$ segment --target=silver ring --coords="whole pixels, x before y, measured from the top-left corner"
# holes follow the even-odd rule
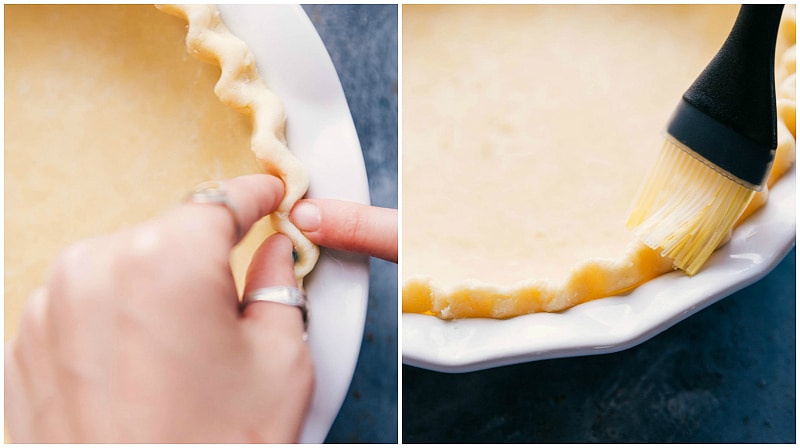
[[[241,226],[238,213],[236,208],[230,200],[222,183],[217,181],[208,181],[197,185],[191,193],[186,197],[185,201],[197,204],[216,204],[225,206],[233,217],[237,242],[241,237]]]
[[[297,288],[286,286],[274,286],[257,289],[250,292],[244,296],[240,306],[242,310],[249,304],[256,301],[265,301],[298,307],[301,312],[303,320],[304,331],[307,331],[308,325],[308,303],[304,292]]]

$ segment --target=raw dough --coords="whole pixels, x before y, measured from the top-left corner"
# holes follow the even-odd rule
[[[266,171],[281,176],[288,188],[278,213],[261,221],[233,253],[232,264],[237,284],[241,291],[245,269],[256,245],[276,228],[292,237],[301,258],[295,269],[300,280],[315,264],[318,250],[285,219],[293,203],[304,194],[308,184],[305,171],[284,145],[284,108],[257,75],[253,58],[246,46],[225,29],[214,6],[161,7],[167,12],[183,18],[173,17],[149,5],[32,6],[6,5],[5,18],[5,340],[15,334],[20,311],[28,295],[45,280],[47,266],[64,246],[78,239],[110,231],[142,221],[178,203],[193,186],[203,181]],[[186,53],[191,53],[212,63],[207,65]]]
[[[628,6],[567,5],[545,6],[403,6],[403,152],[402,259],[404,312],[430,313],[443,318],[474,317],[504,318],[532,312],[562,310],[583,302],[621,292],[670,270],[672,264],[633,238],[623,225],[632,201],[664,138],[660,133],[681,96],[723,43],[739,9],[734,5]],[[770,183],[794,163],[794,8],[787,7],[779,47],[779,109],[782,119],[779,153]]]

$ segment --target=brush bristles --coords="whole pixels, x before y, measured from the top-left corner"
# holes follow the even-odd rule
[[[691,275],[696,274],[713,252],[727,236],[735,223],[755,193],[753,189],[744,186],[725,176],[680,148],[667,139],[662,149],[658,160],[640,193],[626,224],[642,241],[653,249],[660,250],[662,255],[673,259],[673,265]]]

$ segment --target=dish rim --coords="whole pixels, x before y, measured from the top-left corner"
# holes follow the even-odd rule
[[[403,364],[448,373],[462,373],[533,361],[617,352],[642,343],[690,316],[766,276],[795,247],[796,231],[796,164],[770,189],[768,202],[735,229],[729,242],[714,253],[702,271],[691,278],[680,272],[672,272],[656,278],[625,294],[589,301],[559,313],[536,313],[503,320],[484,318],[461,319],[446,321],[430,315],[402,313],[402,356]]]

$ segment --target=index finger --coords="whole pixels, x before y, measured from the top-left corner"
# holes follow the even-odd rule
[[[290,214],[290,219],[310,240],[319,245],[342,250],[358,252],[397,263],[398,245],[398,219],[397,210],[332,199],[305,199],[297,202]]]
[[[264,174],[252,174],[217,182],[227,201],[227,205],[219,202],[207,202],[203,203],[188,201],[181,205],[175,212],[181,218],[190,222],[201,223],[203,234],[223,234],[228,235],[231,249],[246,234],[256,221],[276,210],[284,195],[284,186],[281,180],[275,176]]]

